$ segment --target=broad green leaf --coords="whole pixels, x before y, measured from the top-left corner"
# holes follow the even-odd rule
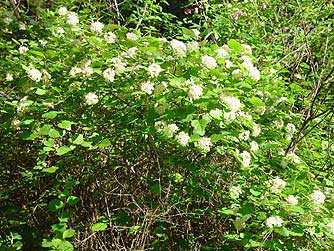
[[[240,43],[233,39],[232,39],[227,42],[227,43],[230,48],[237,53],[241,52],[243,48]]]
[[[62,121],[62,122],[58,124],[58,127],[63,129],[70,130],[71,130],[71,125],[75,123],[72,122],[67,120],[66,120]]]
[[[63,155],[71,151],[72,150],[71,148],[66,146],[63,146],[61,147],[56,150],[56,154],[59,155]]]
[[[63,237],[64,239],[73,237],[75,233],[75,230],[71,229],[67,229],[69,230],[65,230],[63,233]]]
[[[83,135],[81,134],[79,134],[73,142],[73,144],[78,144],[79,145],[83,143],[84,142]]]
[[[49,132],[52,126],[49,124],[47,124],[45,125],[39,129],[38,134],[43,135],[48,135]]]
[[[255,196],[260,196],[262,193],[258,191],[256,191],[252,189],[250,189],[250,193],[254,195]]]
[[[49,133],[48,134],[49,136],[53,138],[57,138],[61,137],[60,133],[56,130],[54,129],[50,129]]]
[[[193,133],[202,136],[205,134],[205,129],[208,123],[207,120],[201,119],[199,120],[193,120],[191,123],[191,124],[193,127],[194,128]]]
[[[92,231],[96,232],[99,231],[103,231],[107,228],[107,224],[103,223],[95,223],[92,227]]]
[[[133,234],[138,231],[141,227],[142,226],[132,226],[131,228],[130,226],[129,233],[129,234]]]
[[[219,120],[221,119],[223,114],[222,111],[223,110],[217,109],[213,109],[215,110],[211,110],[210,113],[209,113],[212,118]]]
[[[44,113],[42,116],[42,118],[53,119],[57,116],[59,112],[55,111],[49,111],[51,112]]]
[[[74,196],[69,196],[67,199],[66,203],[69,205],[75,205],[80,199],[78,197]]]
[[[55,173],[58,169],[60,167],[54,166],[47,168],[43,168],[42,171],[44,172],[51,173]]]
[[[38,88],[36,91],[36,94],[39,95],[44,95],[49,91],[42,89]]]
[[[58,199],[54,199],[49,202],[49,207],[50,211],[55,212],[56,212],[62,208],[63,206],[63,202]]]
[[[109,139],[105,139],[97,146],[105,148],[103,147],[108,147],[112,144],[111,143]]]

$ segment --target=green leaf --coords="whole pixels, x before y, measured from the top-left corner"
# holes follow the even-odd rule
[[[37,56],[43,58],[45,58],[44,54],[42,52],[34,50],[29,50],[29,53]]]
[[[201,119],[199,120],[193,120],[191,123],[191,124],[193,127],[194,128],[193,133],[202,136],[205,134],[205,129],[208,123],[207,120]]]
[[[54,199],[49,202],[49,207],[50,211],[55,212],[56,212],[63,207],[63,202],[58,199]]]
[[[97,146],[104,148],[104,147],[108,147],[112,144],[111,143],[109,139],[105,139]]]
[[[224,208],[220,210],[217,210],[219,213],[227,215],[234,215],[235,213],[232,209]]]
[[[53,173],[54,173],[60,168],[56,166],[52,166],[52,167],[42,169],[42,172]]]
[[[48,135],[49,132],[52,126],[49,124],[47,124],[45,125],[39,129],[38,134],[43,135]]]
[[[72,122],[67,120],[66,120],[62,121],[62,122],[58,124],[58,127],[63,128],[61,129],[71,130],[71,125],[75,123]]]
[[[69,205],[75,205],[80,199],[78,197],[74,196],[69,196],[67,199],[66,203]]]
[[[99,231],[103,231],[107,228],[107,224],[103,223],[95,223],[92,227],[92,231],[95,232]]]
[[[213,109],[215,110],[211,110],[210,113],[209,113],[212,118],[219,120],[221,119],[223,114],[222,111],[223,110],[217,109]]]
[[[72,150],[71,148],[66,146],[63,146],[61,147],[56,150],[56,154],[59,155],[63,155],[71,151]]]
[[[243,48],[240,43],[233,39],[232,39],[227,42],[227,43],[230,48],[236,53],[240,53],[241,52]]]
[[[55,117],[57,116],[59,112],[55,111],[51,111],[46,113],[45,112],[42,116],[42,118],[51,119],[57,118]]]
[[[62,223],[68,222],[68,220],[72,217],[73,213],[72,211],[66,210],[68,211],[63,211],[58,219],[60,219],[58,220]]]
[[[252,97],[247,99],[252,105],[257,106],[265,106],[265,104],[260,98],[256,97]]]
[[[69,230],[65,230],[63,233],[63,237],[64,239],[73,237],[75,233],[75,230],[71,229],[67,229]]]
[[[38,88],[36,91],[36,94],[39,95],[44,95],[49,91],[42,89]]]
[[[142,226],[132,226],[131,228],[130,226],[129,233],[129,234],[133,234],[138,231],[141,227]]]
[[[56,130],[54,129],[50,129],[49,133],[48,134],[49,136],[53,138],[57,138],[61,137],[60,133]]]
[[[48,140],[43,142],[45,146],[50,147],[54,147],[55,140],[53,139],[48,139]]]
[[[297,213],[302,213],[300,214],[304,213],[304,209],[298,206],[292,205],[288,207],[289,209],[290,210]]]
[[[26,140],[32,140],[36,139],[39,135],[35,133],[32,133],[26,132],[22,134],[23,139]]]
[[[255,196],[260,196],[262,193],[258,191],[256,191],[252,189],[250,189],[250,193],[254,195]]]
[[[79,145],[83,143],[84,142],[83,135],[81,134],[79,134],[73,142],[73,144],[78,144]]]

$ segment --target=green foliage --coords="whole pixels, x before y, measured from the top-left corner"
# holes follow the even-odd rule
[[[73,12],[58,8],[40,9],[37,21],[26,23],[25,28],[8,13],[9,3],[2,10],[0,45],[2,49],[0,64],[0,131],[2,138],[0,153],[1,248],[5,250],[82,250],[88,239],[92,238],[92,249],[103,243],[104,249],[165,250],[244,250],[248,249],[285,250],[329,250],[333,244],[333,183],[331,174],[332,132],[329,128],[332,119],[331,64],[334,55],[327,48],[334,35],[323,36],[332,29],[331,24],[324,21],[333,6],[331,2],[316,20],[311,18],[322,6],[301,1],[297,10],[290,2],[280,6],[278,1],[272,1],[264,8],[256,1],[237,1],[231,5],[207,1],[190,3],[181,8],[192,8],[192,14],[184,18],[183,23],[173,29],[175,17],[163,12],[163,2],[151,1],[125,1],[114,14],[107,13],[104,3],[92,3],[85,1],[69,1],[68,6]],[[316,51],[298,58],[294,51],[300,44]],[[303,30],[296,19],[290,24],[291,12],[298,16],[305,12]],[[291,39],[290,31],[295,35],[294,46],[285,41]],[[306,30],[314,25],[318,30],[307,35]],[[244,13],[237,18],[232,16],[240,9]],[[278,12],[287,17],[277,22]],[[106,22],[110,14],[114,22]],[[168,35],[168,39],[153,36]],[[123,13],[127,19],[120,22]],[[318,64],[324,67],[319,73]]]

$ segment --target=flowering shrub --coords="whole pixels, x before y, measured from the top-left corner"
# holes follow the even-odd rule
[[[223,47],[199,40],[196,32],[189,30],[187,36],[169,40],[141,35],[139,31],[91,20],[61,6],[58,10],[44,13],[46,32],[43,38],[36,36],[34,25],[28,25],[30,39],[19,39],[9,43],[1,73],[1,132],[4,138],[3,150],[11,157],[7,147],[28,153],[26,165],[19,172],[19,177],[33,183],[36,193],[41,194],[38,181],[46,192],[33,202],[27,203],[29,212],[38,207],[50,230],[41,231],[41,236],[32,238],[35,246],[40,245],[51,250],[78,250],[87,237],[83,233],[92,231],[99,234],[110,250],[117,250],[116,244],[108,238],[109,232],[123,239],[127,246],[137,250],[152,247],[158,250],[169,247],[175,250],[193,250],[199,246],[204,250],[265,248],[269,250],[300,250],[304,247],[330,247],[333,243],[333,182],[326,174],[317,172],[294,152],[285,152],[296,130],[295,122],[300,116],[289,108],[295,97],[289,95],[286,83],[277,75],[277,65],[258,65],[256,57],[251,53],[256,47],[237,40],[227,38]],[[17,230],[17,223],[7,222],[5,236],[0,244],[6,247],[28,245]],[[129,204],[114,202],[104,194],[117,195],[127,194],[133,199]],[[5,197],[5,193],[14,194],[15,189],[8,186],[0,196],[8,200],[8,205],[17,203]],[[95,192],[86,197],[80,193],[87,187]],[[10,34],[11,25],[3,19],[4,31]],[[33,219],[23,224],[35,228],[32,222],[38,220]],[[92,213],[90,200],[98,202]],[[83,216],[85,210],[89,216],[86,222]],[[134,235],[141,241],[131,242]],[[9,238],[13,232],[17,241]],[[188,225],[191,233],[184,234]]]

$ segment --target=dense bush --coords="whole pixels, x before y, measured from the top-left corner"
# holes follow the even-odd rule
[[[169,16],[151,2],[137,1],[137,13],[129,5],[130,14],[125,26],[107,22],[107,15],[98,18],[99,11],[90,12],[88,5],[103,11],[105,5],[82,3],[71,11],[63,7],[39,9],[37,21],[17,22],[8,11],[8,6],[2,9],[0,97],[0,131],[2,139],[0,147],[0,207],[0,245],[3,250],[278,250],[329,250],[333,242],[333,186],[330,157],[333,150],[331,139],[332,98],[330,89],[322,90],[330,83],[332,55],[318,62],[307,59],[290,69],[288,65],[297,57],[280,61],[293,46],[270,51],[270,46],[281,46],[285,33],[279,38],[267,35],[267,41],[261,41],[261,28],[245,18],[243,7],[250,9],[252,2],[228,4],[202,2],[181,6],[192,11],[173,32],[171,23],[166,31],[160,28],[164,21],[158,15]],[[322,62],[324,69],[321,76],[317,75],[316,63]],[[312,87],[312,80],[317,80],[322,85],[316,93]],[[312,48],[323,48],[316,43],[317,34],[313,34]],[[274,3],[263,8],[275,14]],[[140,14],[146,7],[148,14],[141,18]],[[308,67],[312,69],[312,74],[306,76]],[[162,38],[177,33],[177,37]]]

